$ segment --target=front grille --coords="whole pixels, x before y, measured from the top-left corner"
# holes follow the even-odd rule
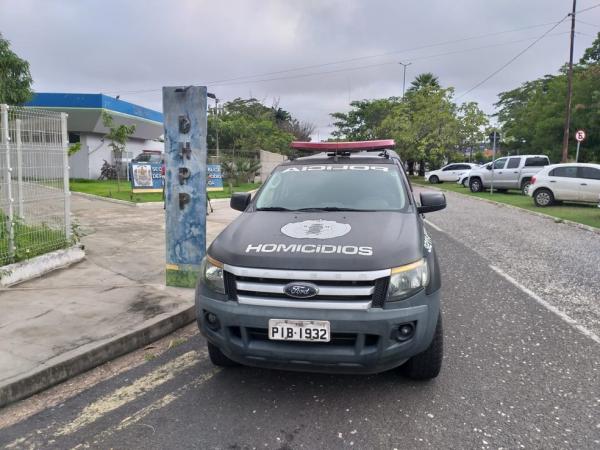
[[[269,301],[287,301],[304,302],[308,307],[310,302],[344,302],[349,305],[360,305],[381,308],[384,304],[388,285],[389,277],[384,277],[371,280],[326,280],[270,278],[243,276],[237,276],[232,273],[225,271],[225,288],[229,299],[254,304],[264,300],[266,305]],[[284,290],[286,285],[292,282],[307,282],[317,286],[319,290],[318,294],[308,299],[298,299],[287,296]]]

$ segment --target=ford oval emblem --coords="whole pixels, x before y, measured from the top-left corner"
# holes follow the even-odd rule
[[[295,298],[304,299],[311,298],[317,295],[319,291],[317,286],[311,283],[299,282],[288,283],[284,288],[284,291],[287,296]]]

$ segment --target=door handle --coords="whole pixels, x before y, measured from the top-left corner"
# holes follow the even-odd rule
[[[514,171],[513,173],[518,174],[519,172],[518,171]]]
[[[502,174],[504,172],[500,171],[499,170],[498,174]]]
[[[579,185],[583,186],[587,186],[587,183],[582,183]]]
[[[550,180],[550,183],[554,183],[557,181],[555,180]]]

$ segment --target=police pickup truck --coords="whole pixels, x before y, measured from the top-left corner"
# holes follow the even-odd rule
[[[197,323],[207,340],[210,359],[215,365],[228,366],[237,364],[304,371],[355,373],[374,373],[401,366],[404,374],[415,379],[429,379],[437,376],[442,365],[443,344],[440,269],[431,237],[424,226],[422,214],[445,208],[446,200],[442,193],[420,193],[420,205],[416,202],[399,158],[393,151],[394,140],[343,143],[292,143],[294,149],[314,154],[282,163],[272,173],[252,200],[249,193],[235,193],[231,199],[231,207],[242,212],[212,243],[203,262],[196,292]]]

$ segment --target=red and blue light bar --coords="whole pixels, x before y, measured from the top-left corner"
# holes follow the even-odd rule
[[[290,147],[297,150],[319,152],[349,152],[372,151],[389,149],[393,149],[395,146],[395,141],[392,139],[387,139],[383,140],[358,141],[344,142],[309,142],[295,141],[290,144]]]

